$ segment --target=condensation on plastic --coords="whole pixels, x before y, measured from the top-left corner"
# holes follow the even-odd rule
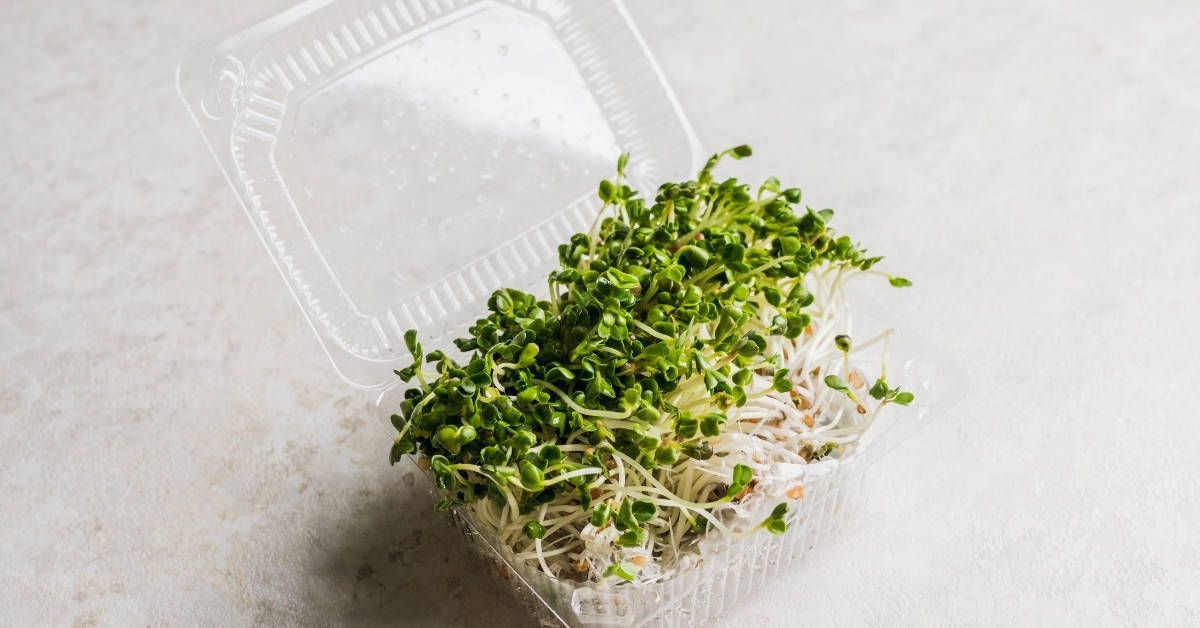
[[[612,173],[619,152],[632,152],[630,183],[641,190],[694,173],[705,157],[678,104],[621,1],[612,0],[310,0],[190,54],[180,62],[177,80],[181,97],[337,371],[354,387],[379,389],[378,410],[385,421],[402,394],[391,371],[408,363],[401,336],[406,329],[420,328],[425,346],[444,348],[483,312],[487,295],[502,285],[537,291],[556,258],[556,245],[589,224],[596,211],[595,183]],[[456,523],[547,625],[691,625],[703,623],[804,555],[853,503],[849,499],[871,463],[957,400],[962,390],[962,370],[933,358],[928,346],[903,333],[892,346],[892,368],[919,404],[885,416],[856,455],[830,475],[805,485],[806,495],[789,514],[790,531],[781,538],[762,534],[731,544],[670,580],[652,585],[586,585],[554,580],[512,559],[467,513],[454,513]]]

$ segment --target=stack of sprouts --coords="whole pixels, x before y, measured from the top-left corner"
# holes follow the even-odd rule
[[[624,182],[628,155],[619,158],[616,180],[600,182],[598,194],[604,205],[589,232],[577,234],[558,248],[560,266],[549,275],[546,300],[512,289],[497,290],[488,301],[490,313],[454,343],[467,357],[457,361],[438,349],[425,354],[413,330],[404,336],[414,364],[396,373],[412,385],[392,421],[399,433],[391,449],[392,463],[411,453],[432,473],[443,496],[436,508],[465,508],[517,557],[561,579],[651,581],[669,577],[708,534],[743,537],[761,531],[784,535],[788,502],[804,499],[803,474],[794,473],[849,455],[886,405],[911,403],[913,395],[888,386],[885,363],[873,382],[851,364],[851,355],[879,342],[886,346],[890,330],[856,345],[849,336],[851,318],[844,285],[858,275],[879,275],[898,288],[910,282],[871,269],[881,260],[827,226],[833,211],[800,207],[801,193],[771,177],[756,190],[733,179],[715,180],[712,172],[722,157],[745,158],[751,149],[741,145],[713,156],[693,181],[662,184],[651,203]]]

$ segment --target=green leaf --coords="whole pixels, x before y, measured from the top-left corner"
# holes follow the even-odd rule
[[[790,392],[793,388],[793,384],[789,376],[789,370],[781,369],[775,372],[772,382],[772,389],[777,392],[784,393]]]
[[[743,490],[753,479],[753,472],[751,468],[745,465],[739,464],[735,466],[732,475],[732,480],[727,491],[727,497],[731,499]]]
[[[639,524],[645,524],[657,515],[657,507],[652,501],[646,500],[638,500],[632,503],[631,509],[632,515]]]
[[[675,428],[676,434],[683,438],[688,439],[695,436],[699,427],[699,422],[694,418],[689,415],[681,415],[676,419]]]
[[[458,431],[454,426],[448,425],[444,425],[438,431],[435,438],[441,445],[445,449],[453,454],[458,454],[461,448],[461,444],[458,440]]]
[[[420,361],[419,355],[422,353],[421,346],[417,341],[417,331],[414,329],[409,329],[404,334],[404,339],[405,345],[409,352],[415,357],[418,362]]]
[[[888,394],[889,390],[885,381],[883,377],[877,379],[869,391],[870,396],[878,400],[882,400]]]
[[[627,498],[623,498],[617,513],[614,518],[614,522],[618,530],[627,530],[638,527],[639,523],[633,513],[632,507],[633,502]]]
[[[685,276],[686,270],[682,265],[673,263],[666,266],[655,274],[655,279],[660,281],[675,282],[681,282]]]
[[[909,405],[916,397],[910,392],[900,392],[894,397],[892,401],[900,405]]]
[[[444,456],[439,454],[431,457],[430,459],[431,469],[436,473],[442,474],[443,473],[449,473],[450,461]]]
[[[639,547],[645,544],[648,534],[646,530],[641,528],[633,528],[619,536],[614,542],[615,545],[628,548]]]
[[[540,458],[548,464],[552,464],[561,461],[564,456],[561,449],[558,446],[550,444],[542,448],[540,452]]]
[[[485,464],[494,465],[504,465],[507,461],[507,455],[500,447],[493,445],[482,448],[480,453],[480,457]]]
[[[533,364],[535,359],[539,352],[539,346],[533,342],[525,345],[520,354],[517,364],[522,367],[527,367]]]
[[[640,286],[640,282],[636,276],[622,271],[614,267],[611,267],[605,271],[605,275],[612,284],[620,289],[629,290],[636,288]]]
[[[615,576],[630,582],[634,581],[639,570],[637,566],[630,562],[620,562],[618,563],[610,564],[603,573],[604,577],[608,577]]]
[[[600,200],[609,203],[614,199],[615,191],[614,184],[610,181],[606,180],[602,180],[599,185],[598,192],[598,196]]]
[[[390,452],[390,464],[394,465],[401,459],[404,454],[411,453],[414,451],[414,446],[412,442],[397,437],[392,446]]]
[[[606,503],[602,503],[595,506],[591,514],[590,521],[591,525],[597,528],[603,528],[612,516],[612,508]]]
[[[708,265],[710,258],[709,254],[704,250],[697,246],[689,244],[680,248],[676,255],[677,259],[693,269],[698,269],[703,268]]]
[[[542,470],[537,467],[528,460],[523,460],[517,464],[522,485],[531,490],[538,490],[544,485],[544,476]]]
[[[890,285],[894,287],[908,287],[912,285],[911,281],[905,278],[901,277],[890,277],[889,280]]]
[[[836,391],[844,393],[849,393],[850,391],[848,387],[840,377],[835,375],[829,375],[824,378],[825,385]]]
[[[703,435],[709,437],[717,436],[720,432],[720,426],[725,420],[726,416],[719,413],[709,413],[700,418],[700,430]]]
[[[526,536],[531,539],[541,539],[545,537],[547,530],[545,526],[538,522],[530,520],[523,527],[523,531]]]

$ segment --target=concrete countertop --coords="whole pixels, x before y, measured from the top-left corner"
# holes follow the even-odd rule
[[[708,147],[752,143],[757,153],[748,174],[800,182],[811,204],[837,208],[841,224],[917,282],[896,312],[963,362],[971,374],[967,398],[946,418],[896,450],[869,479],[853,524],[830,536],[808,562],[717,622],[721,626],[830,625],[1197,625],[1200,621],[1200,432],[1194,411],[1200,344],[1200,14],[1193,4],[929,3],[923,7],[857,1],[844,7],[704,1],[671,10],[643,3],[631,8]],[[371,417],[369,396],[349,388],[332,371],[173,91],[173,67],[189,46],[272,10],[272,2],[7,2],[0,9],[0,404],[0,625],[525,625],[529,620],[465,551],[408,468],[386,464],[389,432]]]

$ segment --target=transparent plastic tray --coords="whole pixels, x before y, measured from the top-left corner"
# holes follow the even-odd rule
[[[623,4],[612,0],[310,0],[215,43],[201,46],[181,61],[177,76],[180,95],[337,371],[354,387],[376,390],[382,417],[392,414],[401,391],[392,370],[407,365],[401,334],[412,327],[421,330],[425,345],[445,347],[485,310],[486,296],[501,285],[543,291],[545,274],[555,263],[557,244],[586,227],[597,210],[595,184],[611,173],[617,154],[632,152],[630,183],[647,192],[661,181],[691,176],[706,156]],[[820,482],[806,484],[807,497],[791,513],[786,536],[757,535],[669,581],[654,586],[586,586],[556,581],[516,564],[463,513],[453,518],[549,625],[691,625],[716,615],[765,578],[794,562],[834,523],[869,463],[955,401],[947,393],[962,390],[961,372],[948,363],[929,359],[928,346],[903,336],[893,344],[893,363],[906,374],[903,384],[918,393],[918,405],[890,415],[895,426],[877,425],[868,447]]]

